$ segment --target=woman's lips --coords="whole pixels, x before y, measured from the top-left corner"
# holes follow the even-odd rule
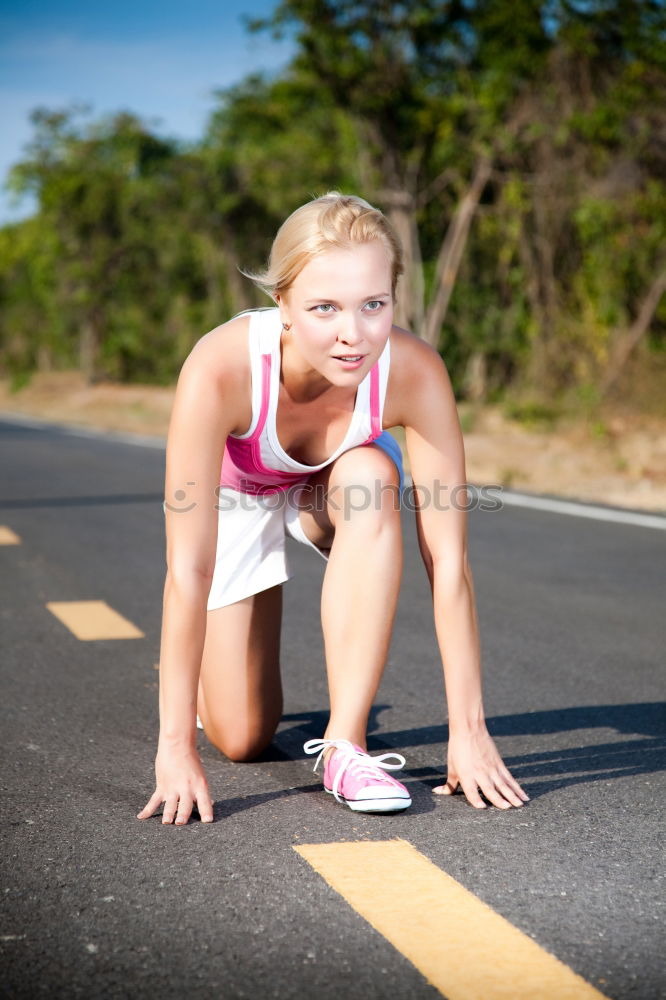
[[[341,363],[345,369],[354,369],[360,367],[363,363],[365,359],[366,355],[358,355],[350,354],[343,356],[334,356],[334,359]]]

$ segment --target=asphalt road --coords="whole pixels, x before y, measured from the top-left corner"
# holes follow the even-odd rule
[[[665,993],[663,825],[666,716],[664,701],[666,532],[512,507],[470,514],[470,544],[480,621],[489,726],[505,759],[532,798],[523,810],[475,812],[461,796],[441,800],[430,792],[443,773],[446,734],[442,682],[425,573],[420,565],[411,514],[404,514],[405,570],[394,640],[372,723],[371,753],[394,749],[406,755],[413,809],[394,817],[357,816],[324,795],[302,742],[323,732],[327,703],[318,615],[321,560],[290,542],[295,578],[285,586],[283,653],[286,712],[273,748],[259,763],[230,764],[200,736],[199,745],[215,802],[215,822],[176,828],[134,818],[153,788],[161,598],[164,574],[163,448],[0,420],[2,471],[0,519],[22,542],[1,547],[2,913],[0,923],[0,995],[4,997],[258,997],[301,998],[434,998],[441,995],[402,954],[362,919],[295,851],[293,845],[402,838],[609,998],[657,998]],[[146,633],[141,639],[81,641],[46,608],[47,601],[103,600]],[[458,961],[475,962],[474,940]]]

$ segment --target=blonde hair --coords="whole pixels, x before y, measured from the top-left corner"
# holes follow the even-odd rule
[[[280,227],[273,242],[267,267],[264,271],[257,273],[242,272],[272,297],[287,291],[304,266],[313,258],[333,248],[349,249],[355,245],[377,240],[383,244],[391,265],[392,291],[394,299],[397,282],[404,269],[401,245],[392,227],[384,215],[362,198],[332,191],[309,202],[295,210]]]

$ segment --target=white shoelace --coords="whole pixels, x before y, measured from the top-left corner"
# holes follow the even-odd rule
[[[339,791],[340,782],[345,771],[361,779],[366,778],[377,781],[385,781],[389,778],[382,771],[402,769],[406,762],[403,756],[393,751],[374,757],[356,749],[350,741],[343,739],[336,740],[315,739],[307,741],[304,745],[305,754],[312,754],[319,753],[313,769],[315,773],[326,750],[332,747],[344,752],[333,782],[332,792],[337,802],[342,801]],[[390,758],[396,759],[397,763],[389,763]]]

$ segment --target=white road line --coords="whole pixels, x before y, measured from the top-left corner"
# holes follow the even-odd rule
[[[598,520],[666,530],[666,516],[662,515],[621,510],[564,500],[528,495],[503,489],[497,495],[501,502],[510,505]]]

